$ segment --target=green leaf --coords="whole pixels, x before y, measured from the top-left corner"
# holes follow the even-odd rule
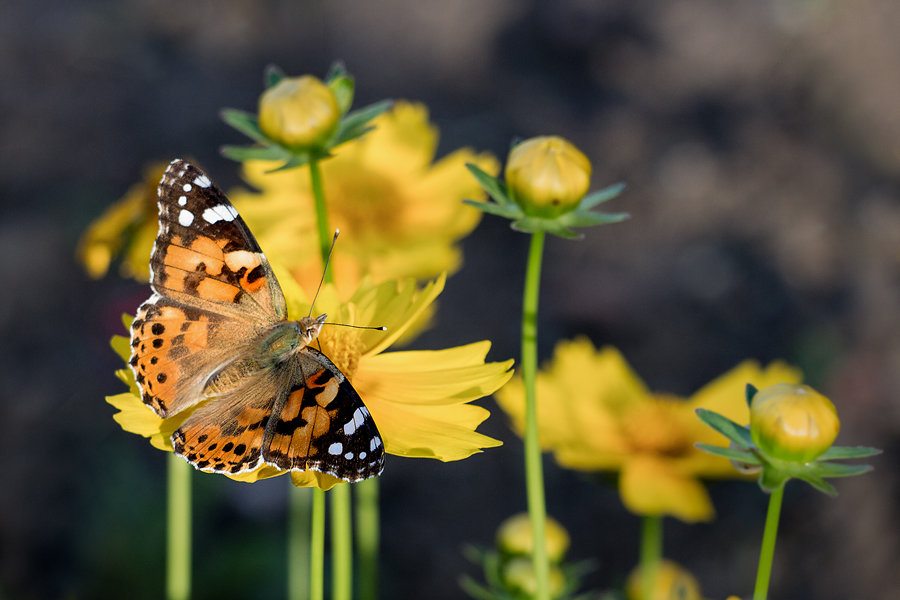
[[[487,213],[510,219],[517,219],[523,216],[520,208],[515,205],[499,205],[495,203],[474,201],[470,199],[463,199],[464,203],[474,207]]]
[[[723,435],[740,447],[748,449],[754,447],[754,445],[748,429],[715,412],[702,408],[698,408],[695,412],[700,419],[707,425]]]
[[[230,159],[241,162],[252,160],[262,160],[266,161],[281,160],[287,160],[291,154],[280,146],[274,145],[269,146],[223,146],[220,151],[222,155]]]
[[[711,454],[725,458],[751,464],[762,464],[762,461],[752,452],[735,448],[722,447],[699,442],[693,445],[699,449]]]
[[[837,477],[848,477],[863,474],[872,470],[874,468],[870,465],[861,465],[838,463],[825,462],[823,463],[812,463],[810,470],[819,476],[824,478]]]
[[[310,155],[307,151],[302,153],[291,154],[283,164],[275,168],[267,170],[266,173],[273,173],[305,166],[310,161]]]
[[[559,222],[551,219],[544,219],[527,216],[511,223],[511,228],[517,231],[528,233],[546,232],[567,239],[578,239],[583,238],[583,235],[569,229]]]
[[[627,213],[613,213],[587,212],[575,211],[560,216],[556,219],[571,227],[580,227],[602,225],[620,222],[626,220],[631,216]]]
[[[352,79],[352,77],[347,70],[344,62],[339,60],[332,63],[327,74],[326,73],[325,82],[330,82],[335,79],[341,77],[347,77]]]
[[[873,447],[857,446],[832,446],[815,460],[820,461],[848,459],[863,458],[877,455],[882,453],[882,450]]]
[[[256,141],[266,145],[271,144],[271,140],[266,137],[259,128],[257,116],[250,113],[236,109],[225,108],[220,113],[221,118],[229,125]]]
[[[495,177],[489,174],[473,163],[466,163],[466,167],[481,186],[495,202],[501,205],[509,205],[519,207],[509,197],[505,185]]]
[[[820,477],[808,472],[806,472],[797,475],[797,478],[806,482],[818,490],[828,495],[833,496],[837,496],[837,490],[829,483]]]
[[[615,197],[622,193],[626,188],[625,183],[617,183],[596,192],[586,195],[579,204],[578,210],[581,211],[590,209]]]
[[[273,87],[286,77],[285,73],[277,65],[270,65],[265,69],[264,78],[264,86],[268,89]]]
[[[393,100],[385,100],[367,106],[361,109],[346,114],[340,121],[329,147],[333,147],[359,137],[372,129],[368,122],[388,110],[393,104]]]
[[[756,387],[749,383],[745,386],[745,398],[749,408],[750,404],[751,405],[753,397],[755,396],[758,391]]]

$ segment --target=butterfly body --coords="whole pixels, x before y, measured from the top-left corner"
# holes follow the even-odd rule
[[[243,220],[222,192],[199,169],[181,159],[171,162],[159,186],[160,227],[151,258],[151,297],[140,306],[131,327],[131,367],[145,404],[162,418],[193,410],[172,438],[174,451],[200,470],[232,474],[244,473],[268,464],[284,470],[316,470],[352,482],[381,474],[385,449],[372,417],[344,374],[325,355],[311,346],[325,322],[326,315],[288,320],[284,296],[268,262]]]

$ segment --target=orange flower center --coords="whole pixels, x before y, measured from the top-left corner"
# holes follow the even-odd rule
[[[669,455],[682,454],[690,448],[690,442],[682,425],[682,416],[677,403],[682,401],[673,397],[659,396],[629,408],[627,414],[623,416],[623,429],[632,447],[638,451]]]

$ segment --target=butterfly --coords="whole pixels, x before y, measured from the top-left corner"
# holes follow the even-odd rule
[[[174,452],[202,471],[230,474],[249,472],[265,464],[291,471],[314,470],[348,481],[358,481],[381,474],[384,463],[384,445],[371,415],[346,377],[332,361],[312,346],[326,320],[325,314],[288,320],[285,298],[269,263],[249,229],[223,192],[198,167],[178,158],[170,163],[158,187],[159,229],[150,260],[152,296],[139,307],[131,327],[131,366],[144,403],[162,418],[195,409],[171,436]]]

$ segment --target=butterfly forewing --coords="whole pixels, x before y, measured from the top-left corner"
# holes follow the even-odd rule
[[[270,266],[249,229],[223,193],[202,171],[183,160],[172,161],[159,186],[159,231],[150,262],[153,295],[139,308],[131,329],[132,354],[130,363],[144,402],[163,418],[199,405],[172,436],[174,451],[200,470],[232,474],[243,473],[267,464],[286,470],[316,470],[353,482],[382,473],[385,448],[371,415],[342,372],[318,350],[299,344],[291,354],[266,343],[272,331],[292,331],[282,325],[287,318],[284,297]]]

